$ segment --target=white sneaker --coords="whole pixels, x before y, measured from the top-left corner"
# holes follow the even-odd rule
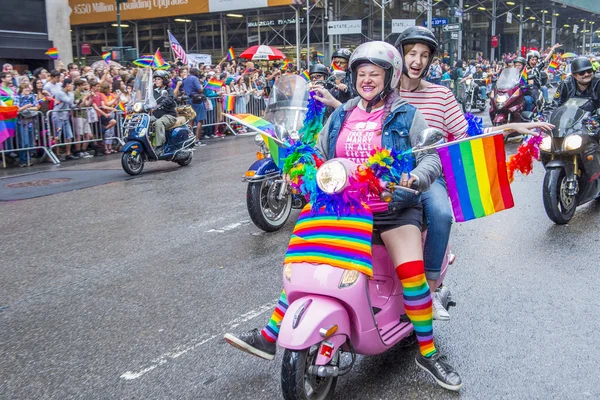
[[[81,152],[81,157],[84,158],[89,158],[93,157],[92,155],[87,152]]]
[[[441,302],[440,296],[438,292],[434,292],[432,295],[432,299],[433,319],[435,320],[446,321],[450,320],[450,316],[448,312],[444,307]]]

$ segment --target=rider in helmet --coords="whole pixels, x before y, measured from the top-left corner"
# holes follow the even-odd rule
[[[526,61],[524,58],[519,56],[520,57],[516,57],[513,61],[514,67],[518,69],[521,73],[522,72],[524,67],[525,67]]]
[[[322,64],[312,64],[309,69],[309,73],[310,81],[313,82],[321,82],[326,81],[329,77],[330,73],[328,68]]]
[[[161,70],[156,70],[153,75],[153,95],[157,103],[157,107],[153,113],[153,118],[155,118],[155,135],[156,133],[155,144],[157,149],[161,149],[165,142],[165,131],[176,123],[176,103],[173,91],[169,86],[170,75],[167,71]]]
[[[593,66],[589,59],[585,57],[578,57],[571,63],[571,75],[566,78],[556,92],[554,99],[558,106],[563,105],[569,98],[588,98],[592,100],[593,104],[593,110],[587,110],[592,112],[600,107],[600,78],[594,76],[593,71]]]
[[[540,54],[538,51],[534,50],[529,51],[526,56],[527,57],[525,69],[527,73],[527,81],[524,86],[525,94],[525,102],[524,111],[532,111],[534,107],[534,101],[539,98],[539,92],[542,86],[542,75],[541,71],[545,69],[546,65],[551,58],[553,53],[561,44],[556,43],[552,48],[544,60],[540,61]]]
[[[358,96],[337,108],[319,134],[316,148],[325,159],[346,158],[359,163],[366,161],[374,147],[384,147],[402,152],[410,149],[416,141],[418,135],[427,125],[421,113],[399,96],[395,89],[402,75],[402,60],[399,51],[388,43],[376,41],[363,44],[356,48],[349,62],[349,67]],[[438,384],[450,390],[459,390],[462,385],[460,377],[435,349],[428,351],[428,346],[433,346],[433,330],[430,292],[423,270],[423,256],[420,248],[422,215],[422,207],[418,197],[396,191],[387,213],[374,215],[374,225],[379,231],[394,264],[401,283],[405,288],[405,301],[424,299],[426,313],[412,311],[415,307],[405,307],[408,318],[419,322],[416,336],[420,347],[416,360],[418,365],[433,376]],[[239,335],[226,334],[225,339],[235,347],[267,359],[273,359],[276,348],[275,344],[279,331],[276,321],[281,320],[281,315],[288,306],[284,292],[270,323],[261,331],[256,329]],[[441,173],[441,163],[437,154],[419,152],[409,177],[404,175],[400,184],[409,187],[414,186],[425,192]],[[419,295],[412,299],[407,285],[411,282],[419,282]],[[408,247],[406,243],[416,243]]]
[[[336,77],[341,76],[341,78],[336,79],[335,86],[331,92],[336,99],[342,103],[345,103],[355,95],[349,78],[348,71],[349,60],[352,54],[352,51],[346,48],[340,48],[332,54],[332,68],[333,72]]]

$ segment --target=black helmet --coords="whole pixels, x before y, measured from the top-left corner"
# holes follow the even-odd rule
[[[438,43],[433,33],[427,28],[419,26],[414,26],[406,29],[399,35],[395,43],[395,47],[399,50],[403,61],[405,56],[404,51],[404,45],[421,43],[427,45],[431,51],[429,62],[422,72],[420,78],[422,78],[428,73],[432,60],[438,48]],[[403,63],[403,74],[407,75],[408,72],[406,63]]]
[[[516,63],[520,63],[524,65],[526,64],[526,60],[522,57],[517,57],[513,60],[513,64]]]
[[[571,73],[578,73],[583,71],[592,70],[593,70],[593,67],[589,59],[585,57],[577,57],[572,61],[571,66]]]
[[[327,67],[321,64],[314,64],[310,66],[309,71],[309,76],[312,76],[312,74],[321,74],[328,78],[329,74],[329,71]]]
[[[346,48],[341,48],[339,49],[333,53],[332,58],[332,59],[337,57],[338,58],[343,58],[347,60],[349,60],[352,54],[352,51]]]
[[[163,78],[162,79],[163,81],[166,86],[168,86],[169,82],[170,76],[169,72],[164,70],[156,70],[153,74],[153,79],[157,77]]]

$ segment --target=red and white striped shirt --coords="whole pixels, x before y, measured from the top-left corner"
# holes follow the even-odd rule
[[[425,88],[414,92],[402,89],[400,89],[400,95],[410,104],[416,107],[423,115],[429,127],[438,129],[442,131],[446,137],[447,142],[460,139],[467,137],[467,132],[468,124],[451,90],[444,86],[431,84]]]

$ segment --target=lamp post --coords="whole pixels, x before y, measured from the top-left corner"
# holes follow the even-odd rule
[[[129,0],[116,0],[117,12],[117,38],[118,42],[119,54],[123,46],[122,29],[121,24],[121,3],[125,3]]]

